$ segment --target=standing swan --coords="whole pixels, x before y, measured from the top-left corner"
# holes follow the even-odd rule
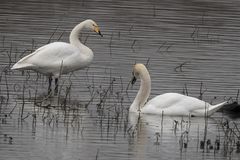
[[[131,105],[129,111],[132,112],[138,112],[152,114],[157,114],[185,116],[205,116],[205,115],[209,116],[211,115],[219,109],[225,104],[228,102],[223,102],[219,104],[215,105],[211,105],[208,103],[193,97],[183,95],[176,93],[167,93],[160,95],[157,96],[146,103],[147,100],[150,94],[151,88],[151,81],[149,73],[145,66],[142,64],[135,64],[133,68],[133,74],[132,85],[136,80],[136,78],[140,78],[141,81],[140,88],[135,99]]]
[[[79,40],[79,35],[82,29],[86,29],[91,30],[97,33],[102,36],[98,26],[93,20],[88,19],[82,22],[75,26],[71,32],[69,39],[71,43],[59,42],[54,42],[43,46],[39,48],[34,52],[24,57],[15,64],[13,65],[12,70],[16,69],[21,70],[33,70],[41,73],[49,77],[49,83],[48,92],[51,93],[51,89],[52,75],[55,79],[55,93],[59,92],[58,91],[58,79],[61,74],[66,74],[70,72],[78,70],[89,66],[93,59],[93,54],[92,50],[83,44]]]

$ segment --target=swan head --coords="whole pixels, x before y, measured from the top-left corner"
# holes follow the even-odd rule
[[[85,20],[85,28],[89,29],[95,32],[101,36],[103,37],[103,36],[100,31],[99,26],[96,24],[97,23],[90,19],[87,20]]]
[[[133,86],[134,82],[135,84],[136,79],[140,79],[141,81],[139,90],[136,97],[135,98],[131,106],[130,107],[129,111],[132,112],[137,112],[141,111],[141,110],[144,106],[147,101],[148,98],[150,94],[151,88],[151,81],[149,73],[147,69],[144,64],[138,63],[133,66],[133,72],[132,70],[133,76],[132,81],[131,81]]]
[[[142,77],[144,73],[148,73],[148,72],[144,64],[138,63],[134,65],[133,68],[133,73],[132,71],[133,77],[131,81],[132,85],[136,82],[136,80]]]

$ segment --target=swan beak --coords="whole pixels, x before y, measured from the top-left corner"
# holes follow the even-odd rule
[[[136,77],[134,75],[131,81],[132,86],[134,83],[135,85],[136,80]]]
[[[103,36],[100,31],[100,29],[98,33],[102,38]]]
[[[94,29],[94,31],[100,35],[102,37],[104,36],[102,35],[98,26],[95,26]]]

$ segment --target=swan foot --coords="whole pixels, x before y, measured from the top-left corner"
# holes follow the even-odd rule
[[[52,80],[53,80],[52,76],[49,76],[49,82],[48,91],[48,95],[52,94],[52,88],[51,90],[52,86]],[[55,82],[54,95],[57,95],[58,93],[58,78],[55,78]]]
[[[55,79],[55,84],[54,95],[57,95],[58,93],[58,78]]]
[[[51,87],[52,81],[52,77],[50,75],[49,80],[48,93],[48,95],[50,95],[52,91]]]
[[[51,95],[52,91],[52,89],[48,89],[48,95]]]

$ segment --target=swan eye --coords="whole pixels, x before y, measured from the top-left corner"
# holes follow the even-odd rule
[[[134,75],[137,79],[139,76],[139,72],[134,72]]]

